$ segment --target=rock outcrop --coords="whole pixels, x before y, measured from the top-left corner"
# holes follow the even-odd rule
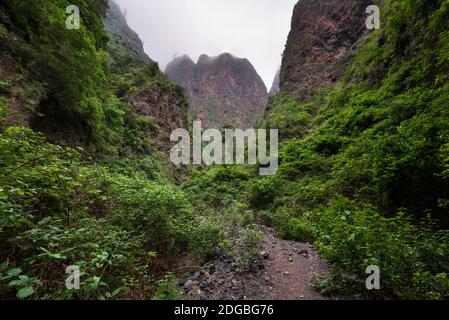
[[[295,7],[292,20],[291,29],[284,54],[280,77],[280,86],[282,91],[300,93],[307,99],[309,89],[330,85],[340,79],[352,59],[352,54],[358,46],[356,44],[361,42],[368,32],[365,24],[367,17],[365,10],[372,2],[365,0],[300,0]]]
[[[162,151],[167,151],[171,148],[172,144],[170,140],[170,136],[171,132],[179,128],[188,128],[188,106],[177,91],[162,85],[157,84],[153,86],[142,88],[140,91],[130,96],[128,102],[134,109],[137,114],[150,120],[152,128],[152,134],[151,139],[157,148]]]
[[[190,111],[194,119],[202,120],[205,127],[218,128],[229,126],[236,128],[247,128],[256,126],[263,115],[267,102],[267,90],[264,83],[250,62],[246,59],[241,59],[226,53],[217,57],[201,56],[196,64],[187,56],[178,57],[167,66],[165,72],[171,80],[184,87],[190,99]]]

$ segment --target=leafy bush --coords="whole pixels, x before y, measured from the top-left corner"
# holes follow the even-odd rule
[[[242,198],[243,194],[242,194],[246,189],[246,184],[250,177],[250,173],[246,168],[238,166],[219,166],[211,168],[210,170],[202,170],[194,171],[189,179],[182,186],[186,193],[188,193],[193,202],[199,210],[207,211],[211,209],[221,210],[222,209],[233,200]]]
[[[340,295],[346,287],[349,296],[356,294],[367,297],[364,283],[366,267],[372,264],[381,267],[382,290],[370,295],[377,298],[447,298],[448,244],[447,228],[448,224],[449,121],[447,107],[449,101],[448,70],[449,22],[442,17],[449,15],[449,1],[424,1],[400,0],[383,2],[383,28],[373,33],[356,53],[355,59],[342,80],[332,88],[314,90],[312,99],[305,101],[301,93],[281,93],[271,99],[264,126],[286,128],[281,140],[279,169],[276,176],[250,181],[252,203],[258,203],[258,219],[276,228],[282,237],[304,241],[315,239],[319,251],[333,263],[333,272],[327,281],[326,290],[336,289]]]
[[[249,185],[248,190],[248,201],[250,206],[255,209],[267,208],[274,200],[276,196],[279,192],[279,185],[272,179],[260,179]]]
[[[156,289],[156,294],[153,300],[176,300],[180,290],[179,287],[179,282],[176,276],[177,275],[171,274],[173,273],[168,273],[164,278],[158,281],[158,285]]]
[[[340,275],[347,275],[347,281],[355,292],[363,296],[369,293],[364,287],[366,276],[365,271],[368,266],[375,265],[380,268],[382,291],[371,294],[385,297],[422,299],[432,296],[447,300],[447,275],[449,271],[449,233],[445,231],[436,231],[432,220],[426,220],[419,224],[414,223],[410,217],[403,213],[399,213],[393,217],[387,218],[378,214],[369,206],[361,207],[345,198],[338,198],[328,206],[319,208],[304,215],[297,222],[313,231],[318,249],[329,261],[333,262],[335,267],[334,271]],[[431,278],[436,285],[432,287],[425,287],[419,279]]]
[[[81,151],[49,144],[42,136],[28,129],[10,127],[0,134],[0,240],[0,267],[1,297],[36,298],[62,299],[71,298],[138,298],[151,297],[161,264],[168,266],[184,252],[200,257],[208,253],[218,242],[219,228],[212,224],[207,224],[198,219],[185,195],[174,186],[152,182],[139,175],[131,177],[111,172],[105,167],[96,164],[84,162]],[[65,268],[70,265],[77,265],[81,271],[81,289],[72,291],[65,289]]]
[[[240,266],[247,265],[252,262],[259,257],[261,252],[264,233],[258,230],[256,226],[252,225],[244,228],[240,231],[239,238],[235,242],[232,251],[236,261],[236,264]]]
[[[292,240],[294,240],[304,242],[313,242],[313,235],[308,224],[296,218],[291,218],[288,222],[286,237]]]
[[[116,207],[110,219],[117,225],[125,225],[129,232],[135,232],[143,234],[143,238],[148,248],[164,254],[167,260],[180,255],[183,249],[188,249],[192,253],[204,254],[211,250],[214,244],[211,240],[202,242],[201,246],[195,246],[203,240],[212,239],[216,236],[217,230],[212,226],[205,225],[196,220],[196,215],[186,196],[175,187],[167,185],[162,185],[135,178],[118,177],[112,181],[109,191],[111,196],[118,200],[114,203]],[[196,240],[190,247],[189,244],[192,239]]]
[[[302,137],[308,131],[311,118],[310,114],[311,110],[306,107],[300,109],[298,101],[285,94],[281,93],[272,98],[271,104],[272,108],[263,121],[262,126],[267,128],[280,129],[281,138]]]

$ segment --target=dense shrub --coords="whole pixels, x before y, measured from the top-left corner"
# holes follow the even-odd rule
[[[423,299],[433,298],[444,299],[449,298],[449,283],[447,277],[449,270],[449,233],[445,231],[436,231],[436,227],[432,220],[427,219],[415,224],[407,214],[399,213],[387,218],[377,213],[369,206],[359,207],[356,203],[344,198],[338,198],[328,206],[323,206],[307,213],[299,219],[298,223],[308,226],[313,232],[318,248],[329,261],[333,262],[335,267],[334,272],[341,277],[347,276],[346,281],[355,292],[363,292],[366,278],[365,270],[370,264],[380,267],[382,288],[380,292],[370,292],[375,297],[385,297]],[[428,286],[424,285],[423,279],[429,279],[434,286]]]
[[[372,34],[359,50],[345,77],[335,87],[317,91],[313,99],[305,103],[302,96],[282,93],[271,99],[264,125],[286,127],[285,135],[281,135],[280,166],[276,176],[251,181],[250,199],[260,199],[259,219],[275,227],[280,235],[286,238],[304,241],[314,240],[321,253],[333,263],[334,271],[328,280],[326,288],[341,293],[345,287],[349,296],[369,294],[364,283],[366,266],[377,265],[381,268],[382,290],[371,294],[371,297],[448,299],[448,264],[447,247],[449,243],[447,232],[441,231],[449,225],[448,144],[449,138],[448,87],[449,71],[448,67],[449,23],[443,16],[449,15],[449,1],[423,1],[401,0],[384,2],[382,28]],[[265,186],[280,186],[265,196]],[[299,122],[304,114],[308,115],[307,122]]]
[[[107,168],[85,159],[82,151],[49,144],[42,136],[28,129],[9,127],[0,136],[0,279],[1,283],[0,296],[11,298],[16,294],[20,298],[138,298],[151,297],[158,272],[165,270],[186,251],[192,256],[201,257],[208,253],[218,242],[219,229],[216,225],[200,221],[185,195],[174,187],[162,182],[155,183],[138,174],[132,177],[110,172]],[[76,264],[81,270],[81,291],[70,291],[65,288],[65,267]]]
[[[250,177],[250,172],[245,168],[238,166],[217,166],[207,170],[199,170],[192,172],[192,176],[183,184],[183,188],[188,194],[197,207],[205,211],[208,211],[212,209],[222,209],[234,199],[241,200],[242,196],[246,189],[246,184]]]

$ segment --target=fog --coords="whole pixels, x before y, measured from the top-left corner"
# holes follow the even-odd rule
[[[144,42],[145,51],[154,60],[158,61],[162,70],[177,55],[188,54],[195,62],[202,53],[214,56],[224,52],[228,52],[238,57],[245,57],[249,59],[265,82],[269,91],[277,69],[281,62],[281,57],[290,28],[290,22],[296,0],[115,0],[125,13],[130,27],[136,31]]]

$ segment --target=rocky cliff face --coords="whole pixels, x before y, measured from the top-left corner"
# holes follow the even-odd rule
[[[218,127],[231,126],[237,128],[255,127],[263,115],[267,102],[267,90],[262,80],[250,62],[246,59],[240,59],[226,53],[217,57],[201,56],[196,64],[187,56],[178,57],[168,65],[165,71],[169,78],[184,87],[190,98],[190,110],[193,117],[203,121],[204,126],[211,127]]]
[[[301,93],[306,99],[308,95],[308,89],[330,85],[339,79],[351,61],[352,54],[368,32],[365,24],[367,16],[364,11],[372,2],[365,0],[300,0],[295,7],[292,20],[291,29],[284,54],[280,77],[281,90],[294,93]]]
[[[128,98],[128,102],[134,109],[137,115],[149,120],[152,134],[151,139],[158,149],[165,152],[169,151],[172,146],[170,139],[171,132],[179,128],[188,128],[188,108],[186,103],[179,92],[173,88],[158,84],[154,86],[143,88],[138,92],[132,95]]]

